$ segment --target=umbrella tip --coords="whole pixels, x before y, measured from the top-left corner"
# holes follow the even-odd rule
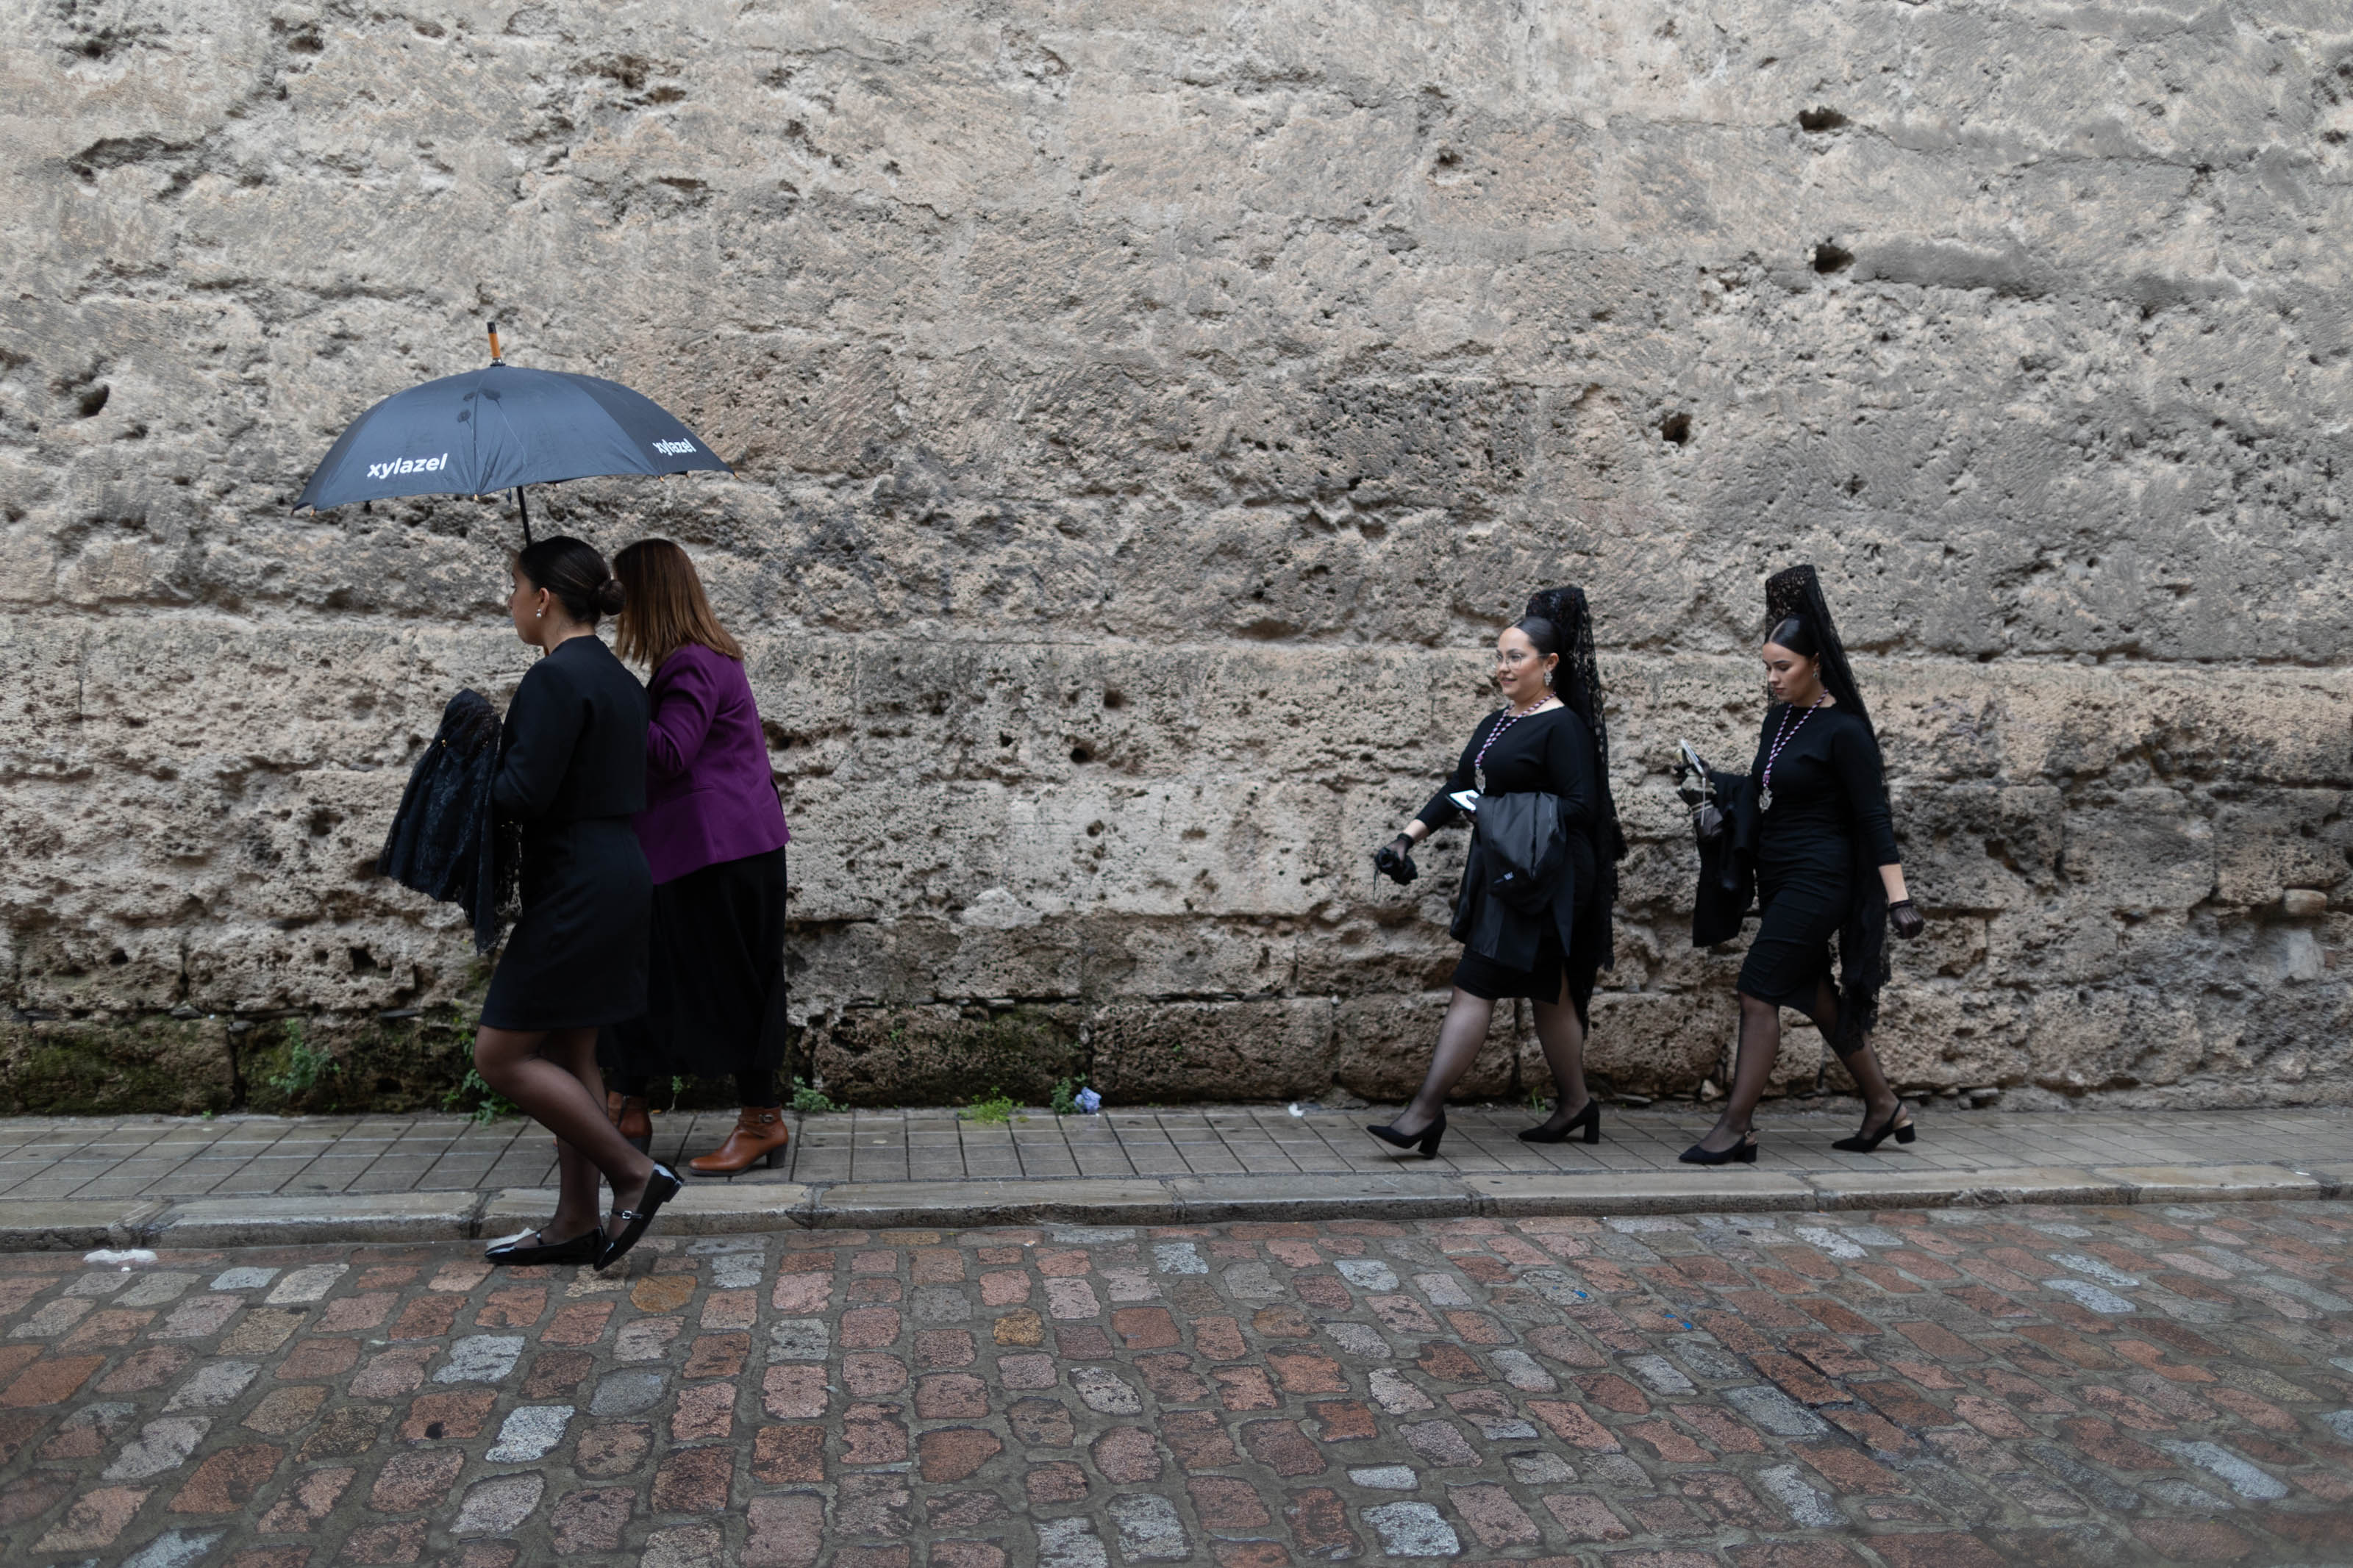
[[[502,363],[498,326],[494,320],[488,324],[488,332],[491,361],[494,364]]]

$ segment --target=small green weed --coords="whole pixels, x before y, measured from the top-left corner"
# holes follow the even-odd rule
[[[267,1079],[270,1087],[290,1097],[306,1093],[340,1072],[340,1066],[331,1053],[308,1044],[300,1020],[292,1020],[284,1026],[289,1047],[285,1071],[273,1075]]]
[[[1080,1109],[1075,1099],[1076,1093],[1087,1087],[1085,1079],[1081,1078],[1065,1078],[1057,1081],[1052,1089],[1049,1107],[1056,1116],[1066,1116],[1079,1113]]]
[[[797,1077],[792,1079],[791,1110],[806,1114],[822,1114],[832,1113],[841,1109],[826,1095],[821,1089],[811,1086],[807,1079]]]
[[[999,1089],[992,1088],[989,1097],[974,1102],[957,1111],[960,1119],[986,1124],[1005,1124],[1013,1121],[1018,1108],[1016,1102]]]
[[[491,1089],[475,1068],[470,1066],[459,1084],[443,1097],[444,1110],[467,1110],[471,1120],[482,1125],[518,1113],[519,1108]],[[470,1108],[466,1103],[470,1099],[473,1101]]]

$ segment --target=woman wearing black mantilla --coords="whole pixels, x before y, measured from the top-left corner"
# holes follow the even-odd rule
[[[1737,934],[1752,879],[1762,919],[1738,976],[1740,1023],[1734,1083],[1717,1124],[1680,1158],[1689,1163],[1755,1163],[1757,1145],[1751,1123],[1778,1052],[1780,1007],[1791,1007],[1810,1017],[1854,1079],[1865,1101],[1863,1127],[1835,1148],[1870,1152],[1891,1134],[1905,1144],[1915,1139],[1911,1120],[1867,1040],[1889,968],[1885,931],[1914,939],[1926,923],[1908,897],[1892,826],[1877,739],[1812,567],[1801,564],[1769,579],[1764,663],[1770,698],[1755,761],[1746,776],[1708,773],[1722,825],[1703,845],[1703,873],[1694,943],[1709,946]],[[1837,937],[1838,984],[1833,984],[1830,948]]]
[[[1494,677],[1507,705],[1480,721],[1450,778],[1401,834],[1375,856],[1376,869],[1403,885],[1416,877],[1410,847],[1465,815],[1452,796],[1475,791],[1473,836],[1451,931],[1465,947],[1453,975],[1452,996],[1424,1084],[1390,1124],[1367,1128],[1380,1141],[1434,1158],[1446,1128],[1445,1100],[1485,1043],[1497,1000],[1524,997],[1533,1002],[1535,1029],[1559,1094],[1555,1112],[1544,1124],[1519,1134],[1525,1142],[1557,1142],[1579,1131],[1588,1144],[1599,1140],[1599,1111],[1583,1081],[1582,1058],[1588,1005],[1599,968],[1610,965],[1617,862],[1626,851],[1609,784],[1607,731],[1588,605],[1582,590],[1573,586],[1539,592],[1529,600],[1525,617],[1498,635]]]

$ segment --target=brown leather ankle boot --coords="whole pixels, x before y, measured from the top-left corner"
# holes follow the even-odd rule
[[[618,1108],[615,1115],[615,1122],[623,1138],[640,1152],[649,1152],[651,1128],[648,1100],[642,1096],[608,1096],[608,1102],[618,1100]]]
[[[696,1173],[709,1175],[733,1175],[764,1158],[768,1168],[776,1168],[790,1139],[780,1107],[744,1107],[740,1110],[738,1121],[717,1152],[688,1161],[689,1168]]]

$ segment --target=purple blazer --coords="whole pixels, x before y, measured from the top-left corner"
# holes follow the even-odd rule
[[[632,819],[655,884],[668,882],[707,866],[775,850],[787,843],[790,836],[770,771],[765,740],[744,666],[699,644],[686,644],[668,655],[649,684],[652,715],[647,730],[647,808]]]

